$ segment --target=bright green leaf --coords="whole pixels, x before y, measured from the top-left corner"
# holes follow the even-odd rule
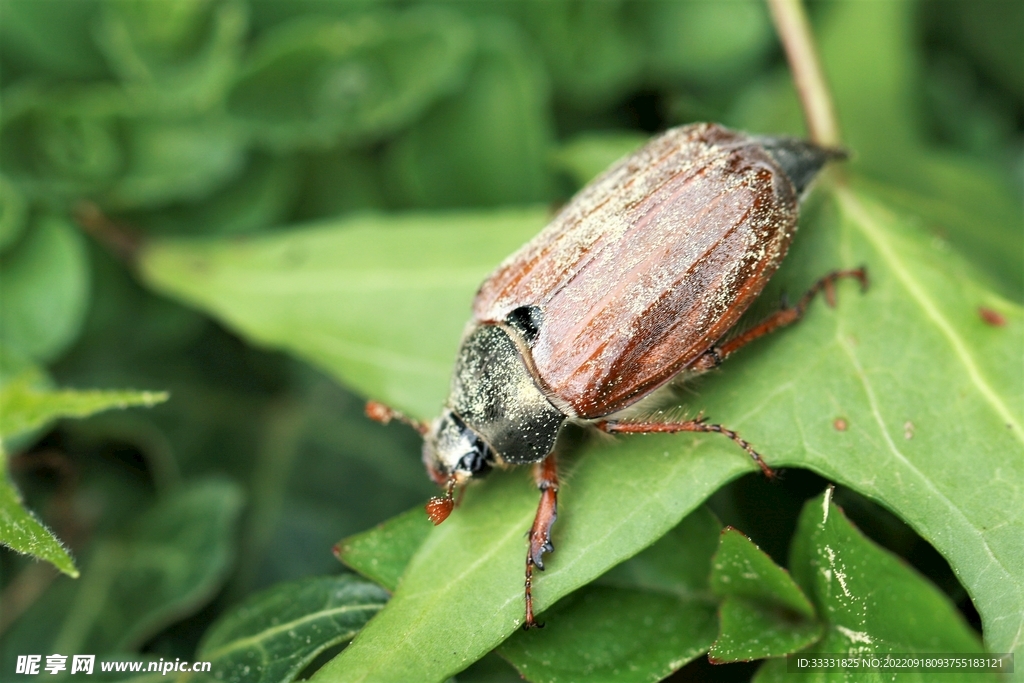
[[[141,255],[141,273],[151,286],[216,314],[254,340],[265,345],[287,349],[321,367],[363,393],[425,418],[441,406],[473,291],[493,266],[542,227],[546,215],[543,208],[439,214],[412,214],[391,217],[367,215],[267,237],[228,241],[156,241]]]
[[[709,654],[717,662],[747,661],[784,655],[805,647],[820,638],[822,626],[814,621],[814,607],[786,571],[774,564],[770,558],[739,531],[728,527],[721,535],[720,545],[714,559],[711,583],[715,593],[724,599],[720,609],[719,635]]]
[[[232,680],[256,683],[289,683],[323,650],[352,638],[359,630],[387,601],[387,593],[377,585],[348,574],[336,576],[314,577],[281,584],[250,598],[218,620],[207,633],[196,654],[197,660],[210,662],[218,680]]]
[[[706,508],[699,508],[652,546],[558,603],[545,614],[546,629],[516,633],[498,649],[529,681],[555,683],[588,680],[620,682],[660,680],[707,650],[715,635],[715,601],[708,588],[708,576],[720,524]]]
[[[73,578],[77,578],[80,574],[71,557],[52,532],[39,522],[37,518],[24,507],[20,495],[9,478],[7,472],[7,457],[0,442],[0,544],[22,553],[50,562],[62,572]],[[4,412],[0,408],[0,416]]]
[[[27,370],[14,377],[5,378],[0,389],[0,437],[7,439],[41,427],[54,419],[70,417],[83,417],[109,409],[136,406],[150,407],[168,399],[166,392],[84,390],[55,390],[47,388],[38,370]]]
[[[390,591],[394,591],[407,565],[428,534],[432,526],[422,507],[417,507],[387,521],[375,528],[340,541],[337,545],[335,551],[339,559],[354,570],[380,584]]]
[[[336,140],[373,140],[415,120],[431,102],[455,89],[463,79],[473,47],[473,30],[459,15],[436,8],[419,8],[402,13],[364,14],[348,19],[299,18],[274,28],[263,39],[239,74],[227,100],[230,113],[250,128],[261,139],[274,146],[326,146]]]
[[[805,504],[791,548],[790,566],[793,576],[810,596],[826,624],[824,638],[804,653],[832,653],[843,655],[902,653],[982,653],[981,644],[949,598],[901,560],[873,543],[861,534],[832,502],[831,489]],[[758,674],[758,682],[789,680],[784,659],[768,663]],[[960,675],[959,680],[985,680],[988,674]],[[908,674],[908,679],[927,680],[927,676]],[[846,680],[841,673],[836,680]]]
[[[36,361],[50,361],[60,355],[77,336],[86,312],[90,285],[89,266],[83,240],[79,232],[64,219],[46,215],[39,219],[29,228],[30,232],[17,246],[0,257],[0,269],[3,279],[3,295],[0,301],[0,344],[10,351]]]

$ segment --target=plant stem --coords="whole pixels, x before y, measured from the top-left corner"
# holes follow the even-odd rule
[[[842,143],[830,91],[824,77],[809,24],[801,0],[766,0],[785,51],[804,114],[811,140],[820,145],[828,147],[838,147]]]

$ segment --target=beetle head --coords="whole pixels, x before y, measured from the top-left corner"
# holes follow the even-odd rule
[[[482,476],[494,466],[494,452],[480,436],[465,424],[461,418],[450,409],[446,409],[424,436],[423,449],[423,460],[429,474],[438,485],[446,487],[446,495],[442,498],[434,498],[428,503],[427,512],[433,522],[438,525],[448,516],[453,506],[452,497],[455,486],[463,484],[472,478]]]

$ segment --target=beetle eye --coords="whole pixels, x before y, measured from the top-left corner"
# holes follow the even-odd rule
[[[475,476],[481,475],[490,470],[491,464],[488,458],[489,450],[488,446],[479,439],[476,439],[470,452],[464,455],[458,462],[457,469],[463,471],[468,472]]]

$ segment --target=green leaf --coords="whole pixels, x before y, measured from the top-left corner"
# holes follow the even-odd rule
[[[193,612],[215,594],[230,570],[234,555],[234,537],[243,499],[240,487],[224,480],[206,480],[175,491],[129,524],[125,533],[102,539],[93,546],[84,562],[81,581],[71,584],[60,580],[17,621],[4,640],[4,667],[12,666],[15,655],[42,649],[48,652],[81,653],[130,652],[169,624]]]
[[[44,526],[33,514],[24,508],[21,497],[9,478],[7,471],[7,456],[0,441],[0,543],[17,552],[30,555],[51,563],[65,574],[75,579],[80,575],[70,555],[51,531]],[[0,409],[0,416],[5,413]]]
[[[274,28],[264,38],[238,76],[228,97],[228,110],[264,141],[279,148],[300,145],[326,146],[336,140],[369,140],[393,131],[417,118],[431,102],[455,89],[463,79],[473,47],[473,30],[458,14],[430,7],[395,13],[364,14],[348,19],[299,18]]]
[[[241,171],[245,160],[245,141],[237,131],[223,120],[211,119],[186,120],[169,122],[150,119],[137,119],[126,124],[124,130],[124,150],[130,160],[123,172],[100,197],[104,206],[117,210],[165,204],[171,202],[204,199]]]
[[[890,212],[861,189],[838,187],[807,208],[803,228],[773,285],[796,293],[833,268],[867,264],[874,285],[864,296],[844,282],[836,309],[816,301],[801,324],[758,342],[702,381],[685,405],[741,432],[776,466],[806,467],[878,501],[904,519],[947,558],[978,606],[992,651],[1017,651],[1024,632],[1024,551],[1020,543],[1024,512],[1024,398],[1015,379],[1024,374],[1024,311],[977,283],[972,269],[918,228],[917,220]],[[242,244],[185,242],[153,244],[140,263],[146,281],[216,315],[249,338],[312,358],[361,390],[427,417],[444,398],[450,364],[475,288],[484,274],[540,223],[540,213],[521,213],[519,223],[476,218],[358,219],[344,231],[325,227]],[[463,506],[429,536],[405,573],[392,601],[320,675],[320,680],[394,679],[442,680],[494,648],[520,624],[524,538],[536,506],[536,492],[524,473],[498,474],[468,491]],[[747,458],[721,436],[624,437],[613,444],[593,444],[567,465],[552,556],[535,586],[541,610],[654,542],[724,483],[753,467]],[[979,305],[999,312],[1007,321],[1001,328],[986,324],[977,313]],[[840,415],[851,426],[841,433],[831,426]]]
[[[16,185],[6,178],[6,176],[0,175],[0,253],[4,252],[7,248],[17,241],[24,231],[27,223],[28,208],[26,200]]]
[[[721,87],[749,77],[766,60],[773,41],[773,32],[765,3],[753,1],[720,3],[708,2],[676,2],[672,0],[650,0],[634,5],[647,47],[649,68],[657,78],[671,86],[676,86],[681,79],[706,87]]]
[[[6,175],[17,183],[29,198],[40,198],[51,204],[56,200],[77,199],[100,190],[120,174],[128,160],[121,137],[121,128],[124,118],[137,113],[137,108],[118,87],[107,83],[85,85],[75,84],[51,85],[27,79],[5,89],[1,133],[5,142],[0,149],[0,162]]]
[[[167,392],[129,391],[79,390],[55,390],[48,388],[44,375],[36,369],[28,369],[11,378],[5,378],[0,388],[0,437],[7,439],[41,427],[55,419],[69,417],[83,417],[109,409],[136,406],[150,407],[167,400]]]
[[[155,242],[143,251],[140,264],[141,275],[152,287],[216,314],[251,339],[268,346],[287,349],[321,367],[363,393],[420,416],[430,416],[442,402],[473,291],[495,264],[540,229],[546,216],[543,208],[439,214],[410,214],[402,216],[361,216],[281,234],[239,241],[193,240]]]
[[[76,338],[86,313],[90,285],[89,266],[83,240],[79,232],[64,219],[45,215],[34,222],[29,232],[17,246],[0,257],[0,267],[3,273],[3,296],[0,305],[0,344],[10,351],[36,361],[50,361],[60,355]]]
[[[554,134],[548,103],[547,83],[542,64],[531,52],[531,46],[512,24],[491,19],[478,23],[479,46],[475,64],[462,91],[458,95],[440,103],[389,147],[388,181],[398,185],[398,192],[406,204],[419,207],[483,206],[535,202],[548,198],[550,185],[545,166],[547,151]]]
[[[508,11],[518,19],[538,45],[554,82],[556,99],[568,107],[585,110],[609,105],[626,94],[642,71],[644,56],[642,39],[630,20],[628,3],[615,0],[604,2],[580,2],[573,0],[529,0],[508,3]]]
[[[646,136],[630,131],[617,131],[613,132],[584,133],[572,139],[558,148],[552,155],[552,161],[555,168],[568,174],[575,187],[581,187],[607,169],[615,162],[636,150],[649,140]]]
[[[344,564],[393,592],[397,586],[401,576],[413,556],[427,536],[432,526],[422,507],[417,507],[387,521],[373,529],[342,540],[335,546],[335,553]]]
[[[814,607],[786,571],[774,564],[770,558],[739,531],[728,527],[723,531],[714,561],[711,583],[716,594],[724,598],[720,611],[719,635],[710,652],[710,657],[717,662],[747,661],[769,657],[776,657],[797,651],[816,641],[821,636],[822,626],[815,622]]]
[[[40,71],[67,78],[103,78],[108,72],[102,56],[94,43],[91,29],[95,20],[98,4],[95,0],[82,0],[74,2],[40,3],[30,0],[5,0],[2,7],[3,20],[0,24],[0,36],[5,64]]]
[[[348,574],[336,576],[314,577],[281,584],[250,598],[220,619],[210,628],[196,654],[196,660],[211,662],[218,679],[241,680],[262,683],[289,683],[324,649],[350,640],[387,601],[388,594],[377,585]]]
[[[247,29],[247,6],[237,0],[213,2],[135,2],[131,0],[105,0],[94,30],[97,44],[103,51],[112,69],[119,77],[134,99],[146,101],[151,107],[158,107],[163,113],[208,110],[222,101],[241,56]]]
[[[845,655],[899,653],[982,653],[981,644],[949,598],[901,560],[865,538],[831,501],[832,488],[807,502],[801,515],[791,549],[790,566],[794,577],[811,598],[826,623],[824,637],[805,653],[830,653]],[[757,681],[789,680],[784,659],[768,663],[759,673]],[[984,673],[975,677],[982,681]]]
[[[715,637],[715,601],[708,588],[708,576],[720,524],[706,508],[699,508],[652,546],[556,604],[546,615],[546,629],[527,632],[518,631],[498,649],[530,681],[552,683],[567,681],[594,680],[622,682],[660,680],[706,651]]]

